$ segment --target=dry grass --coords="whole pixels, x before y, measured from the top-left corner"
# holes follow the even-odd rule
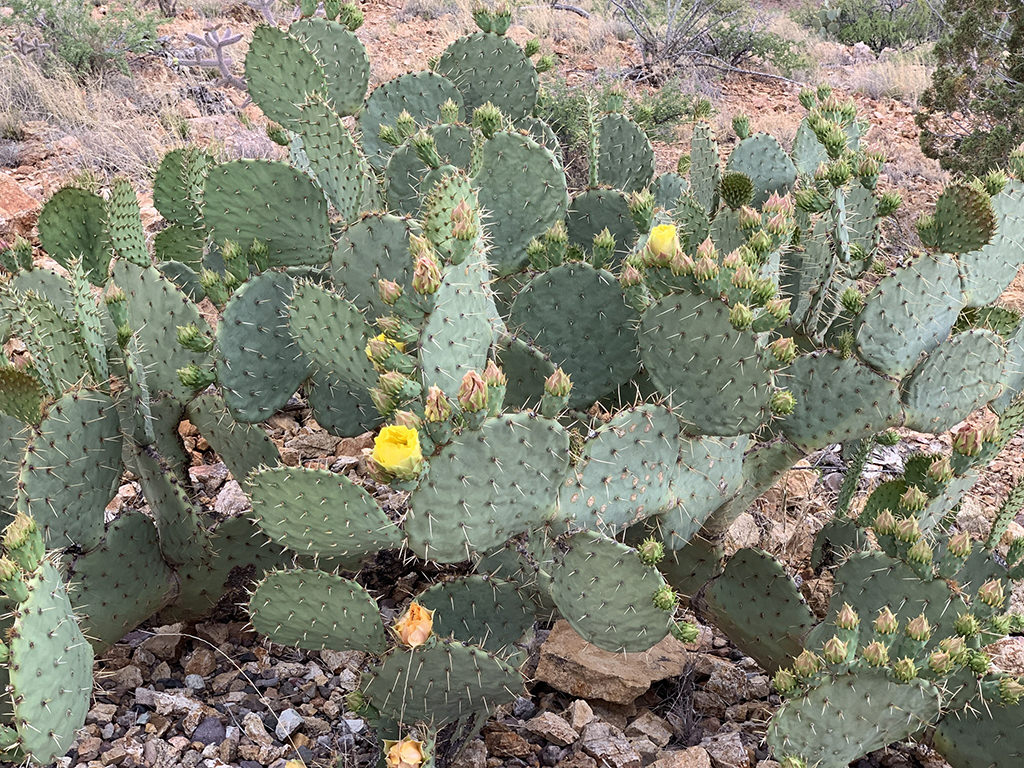
[[[124,174],[134,179],[146,178],[164,152],[181,142],[179,131],[167,128],[173,121],[166,116],[174,113],[174,102],[139,98],[130,79],[117,75],[96,78],[83,86],[68,75],[58,72],[46,77],[34,64],[11,57],[0,58],[0,124],[32,126],[31,132],[49,146],[59,146],[63,172],[70,173],[87,168],[105,175]]]
[[[899,100],[915,108],[923,91],[930,85],[933,66],[928,63],[928,58],[921,48],[870,62],[859,63],[850,67],[848,72],[849,86],[852,91],[877,99],[888,98]]]

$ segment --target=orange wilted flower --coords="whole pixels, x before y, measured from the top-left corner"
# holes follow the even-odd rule
[[[432,634],[433,617],[434,611],[425,608],[416,602],[412,602],[401,618],[394,624],[392,628],[399,641],[404,645],[413,648],[423,645]]]
[[[406,738],[399,741],[384,741],[386,768],[419,768],[424,760],[423,743],[411,738]]]

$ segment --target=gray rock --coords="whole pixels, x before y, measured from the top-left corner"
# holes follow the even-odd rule
[[[278,721],[275,730],[275,734],[281,741],[285,741],[294,732],[303,725],[303,717],[296,711],[290,708],[283,711],[278,717]]]
[[[549,742],[560,747],[568,746],[577,740],[579,734],[566,720],[551,712],[543,712],[525,723],[526,729]]]
[[[235,516],[250,509],[250,503],[237,481],[231,480],[226,483],[217,495],[214,504],[214,510],[221,515]]]
[[[473,740],[466,745],[459,756],[452,764],[451,768],[485,768],[487,764],[487,751],[483,742],[479,740]]]
[[[186,675],[184,682],[187,688],[194,690],[201,690],[205,688],[205,682],[202,676],[194,674]]]
[[[192,740],[208,745],[213,744],[220,744],[226,737],[226,729],[224,724],[216,717],[207,717],[200,722],[191,736]]]
[[[610,768],[640,768],[642,761],[640,756],[633,748],[618,729],[606,723],[600,722],[593,722],[584,727],[580,735],[580,741],[583,751],[597,761],[601,765]]]
[[[737,732],[720,734],[703,740],[700,745],[709,753],[713,768],[750,768],[750,756]]]

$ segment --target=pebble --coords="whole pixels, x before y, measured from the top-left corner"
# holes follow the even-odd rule
[[[208,745],[215,744],[220,744],[226,738],[226,729],[221,720],[215,717],[205,717],[198,725],[192,734],[192,740]]]
[[[279,740],[284,741],[303,725],[303,718],[296,710],[288,708],[279,714],[275,730],[275,734]]]

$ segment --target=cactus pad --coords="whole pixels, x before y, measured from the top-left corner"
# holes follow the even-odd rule
[[[38,225],[40,243],[49,256],[63,266],[67,267],[73,259],[81,258],[83,267],[94,284],[101,285],[106,281],[110,256],[105,230],[107,211],[103,199],[94,193],[74,187],[66,187],[55,193],[39,212]]]
[[[365,216],[341,232],[331,260],[331,274],[334,285],[347,299],[371,316],[389,314],[390,308],[379,298],[378,279],[396,281],[407,292],[412,291],[413,262],[409,252],[409,239],[411,234],[419,234],[419,226],[412,219],[386,214],[373,213]]]
[[[533,625],[536,607],[526,593],[513,583],[478,575],[470,575],[434,585],[416,597],[416,601],[424,607],[435,611],[433,629],[436,635],[478,645],[493,652],[499,652],[512,646]]]
[[[509,38],[486,32],[480,32],[457,39],[442,53],[434,69],[439,74],[448,78],[462,95],[467,113],[489,102],[500,109],[506,118],[515,121],[530,115],[536,105],[538,93],[538,77],[534,65],[517,44]]]
[[[308,95],[316,93],[327,96],[330,91],[325,73],[317,59],[299,38],[272,26],[262,25],[255,28],[245,62],[245,73],[248,90],[253,100],[261,109],[268,119],[288,127],[293,123],[302,123],[301,105]]]
[[[303,122],[302,145],[307,164],[314,174],[320,186],[343,220],[352,221],[360,211],[364,193],[364,178],[367,168],[357,144],[337,113],[323,97],[314,94],[302,108]]]
[[[792,161],[773,136],[763,133],[758,133],[740,141],[731,153],[726,165],[728,171],[741,173],[749,177],[753,184],[754,195],[750,205],[759,209],[773,192],[785,196],[796,183],[797,171]]]
[[[654,152],[644,131],[634,122],[623,114],[610,113],[602,117],[598,126],[598,182],[629,193],[645,188],[651,182],[654,172]]]
[[[312,17],[293,22],[288,29],[288,33],[299,39],[307,50],[312,53],[322,68],[326,81],[326,94],[339,115],[353,115],[362,107],[369,79],[370,63],[364,47],[355,34],[339,22]],[[302,125],[303,134],[306,126]]]
[[[570,243],[579,247],[588,253],[593,246],[594,236],[607,228],[616,241],[615,262],[621,260],[631,249],[637,238],[637,230],[630,213],[626,197],[621,191],[612,189],[592,189],[581,192],[572,199],[566,217],[566,226]]]
[[[997,222],[996,230],[990,241],[979,249],[960,254],[957,260],[960,266],[968,306],[981,306],[995,302],[1016,276],[1024,258],[1021,253],[1021,244],[1024,240],[1024,181],[1011,180],[999,194],[991,199]]]
[[[272,466],[278,463],[279,456],[277,448],[260,426],[237,423],[231,417],[221,396],[214,393],[205,393],[188,404],[187,411],[188,419],[199,431],[225,463],[233,477],[242,483],[252,470],[261,465]]]

